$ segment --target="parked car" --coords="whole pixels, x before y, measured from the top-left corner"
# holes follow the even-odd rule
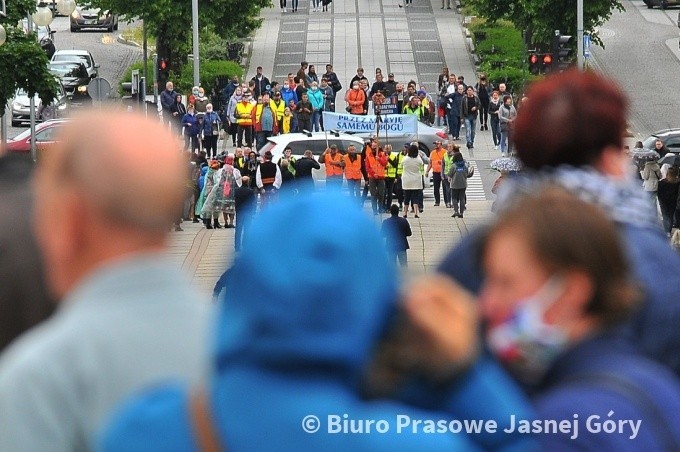
[[[68,116],[70,109],[70,100],[60,81],[58,81],[58,87],[55,95],[55,99],[48,105],[43,105],[42,101],[36,92],[34,97],[36,109],[36,121],[43,121]],[[30,120],[30,100],[27,92],[20,88],[15,93],[15,97],[11,100],[12,116],[12,126],[17,126]]]
[[[76,32],[83,29],[105,29],[110,32],[118,29],[118,16],[107,10],[103,11],[99,9],[88,9],[76,8],[70,17],[70,32]]]
[[[656,6],[660,7],[661,10],[665,9],[669,6],[675,6],[680,5],[680,0],[644,0],[644,3],[648,6],[646,7],[652,9],[655,5]]]
[[[38,26],[34,23],[32,32],[37,35],[41,48],[44,50],[48,57],[48,59],[51,59],[55,53],[56,50],[54,42],[54,36],[55,32],[48,26]],[[22,19],[19,26],[28,34],[29,30],[28,23],[27,19]]]
[[[66,92],[73,101],[83,101],[87,102],[92,100],[88,92],[88,85],[91,79],[83,62],[81,61],[53,61],[49,63],[49,69],[52,74],[59,78]]]
[[[680,152],[680,128],[676,128],[672,129],[666,129],[658,131],[652,134],[643,141],[643,149],[654,149],[656,140],[660,139],[669,150],[673,152]]]
[[[311,150],[316,160],[330,145],[335,144],[341,154],[345,154],[348,147],[352,144],[356,146],[358,152],[361,152],[364,142],[360,137],[343,133],[331,132],[311,132],[309,133],[291,133],[270,137],[265,145],[259,149],[259,155],[263,156],[266,151],[271,151],[273,155],[273,162],[278,162],[282,156],[283,152],[286,147],[291,147],[292,154],[297,160],[303,157],[305,150]],[[320,170],[313,170],[313,179],[318,183],[325,184],[326,173],[324,164],[322,164]]]
[[[99,65],[95,63],[95,61],[91,53],[86,50],[78,50],[75,49],[71,50],[57,50],[51,59],[52,62],[63,61],[82,61],[85,65],[87,71],[90,78],[96,78],[98,75],[98,71]]]
[[[49,149],[59,142],[55,138],[60,130],[68,121],[68,119],[52,119],[36,125],[35,138],[36,146],[41,151]],[[30,154],[31,146],[31,129],[27,129],[7,142],[6,151],[12,153]]]
[[[394,150],[399,150],[405,142],[417,142],[421,150],[426,152],[427,156],[434,147],[434,141],[445,141],[449,139],[448,135],[441,129],[435,128],[422,123],[418,121],[418,126],[417,133],[396,133],[390,132],[388,136],[382,133],[377,137],[380,139],[381,144],[392,144]],[[353,134],[354,135],[366,139],[376,135],[374,132],[362,132]]]

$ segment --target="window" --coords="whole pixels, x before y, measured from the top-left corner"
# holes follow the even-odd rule
[[[42,130],[36,133],[35,138],[36,142],[49,142],[54,141],[54,135],[58,128],[56,127],[49,127],[47,128]]]
[[[672,151],[676,151],[680,150],[680,137],[671,137],[666,140],[665,144],[668,149]]]

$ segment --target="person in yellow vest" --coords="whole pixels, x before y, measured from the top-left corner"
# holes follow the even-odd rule
[[[442,161],[447,152],[445,148],[442,147],[442,141],[434,141],[435,149],[432,150],[430,154],[430,161],[425,172],[425,176],[427,178],[431,169],[433,172],[433,179],[435,203],[434,206],[439,206],[441,193],[440,192],[442,180],[441,174],[442,168]]]
[[[393,151],[391,145],[385,145],[385,151],[388,155],[388,164],[386,169],[385,186],[385,198],[384,205],[386,210],[389,210],[392,204],[395,184],[397,180],[400,166],[404,156],[398,151]]]
[[[444,199],[446,207],[451,207],[451,190],[449,178],[446,176],[453,165],[454,161],[453,159],[455,152],[459,152],[460,147],[456,144],[450,141],[447,146],[447,153],[444,157],[442,161],[442,172],[441,170],[444,196]]]
[[[237,147],[244,147],[243,138],[245,133],[247,147],[253,147],[252,118],[252,111],[254,107],[250,100],[250,94],[246,92],[242,97],[241,102],[237,103],[234,115],[236,117],[237,125]]]
[[[282,130],[282,122],[284,117],[284,113],[286,108],[286,103],[281,97],[281,93],[277,91],[273,93],[270,102],[270,106],[271,110],[275,113],[279,133],[283,133]]]
[[[337,146],[333,144],[323,152],[319,158],[319,164],[325,164],[326,178],[326,187],[329,189],[334,189],[339,190],[342,186],[345,163],[342,155],[338,151]]]
[[[287,134],[293,132],[297,127],[295,117],[294,117],[290,108],[286,106],[284,113],[281,123],[281,130],[280,128],[282,134]]]
[[[344,157],[344,171],[349,190],[349,195],[354,198],[361,204],[361,181],[363,176],[361,170],[362,164],[361,159],[361,155],[356,153],[356,148],[353,144],[347,147],[347,153]]]

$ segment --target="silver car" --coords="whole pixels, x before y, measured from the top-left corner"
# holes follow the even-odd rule
[[[42,101],[36,92],[34,97],[36,113],[35,117],[37,121],[41,121],[64,117],[68,115],[70,108],[70,99],[66,93],[62,84],[58,80],[58,86],[55,98],[49,105],[43,105]],[[11,101],[12,117],[12,126],[18,126],[26,122],[30,121],[30,99],[27,92],[20,88],[15,93],[14,97]]]

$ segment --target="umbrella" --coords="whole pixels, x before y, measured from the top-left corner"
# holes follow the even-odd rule
[[[680,154],[676,153],[669,153],[664,156],[664,157],[657,161],[660,165],[667,164],[673,166],[680,165]]]
[[[656,160],[660,158],[660,156],[657,151],[646,149],[640,149],[642,150],[632,151],[631,156],[635,161],[650,160]]]
[[[521,170],[522,166],[521,162],[517,158],[511,157],[502,157],[494,160],[490,163],[490,168],[495,170],[500,171],[516,172]]]

